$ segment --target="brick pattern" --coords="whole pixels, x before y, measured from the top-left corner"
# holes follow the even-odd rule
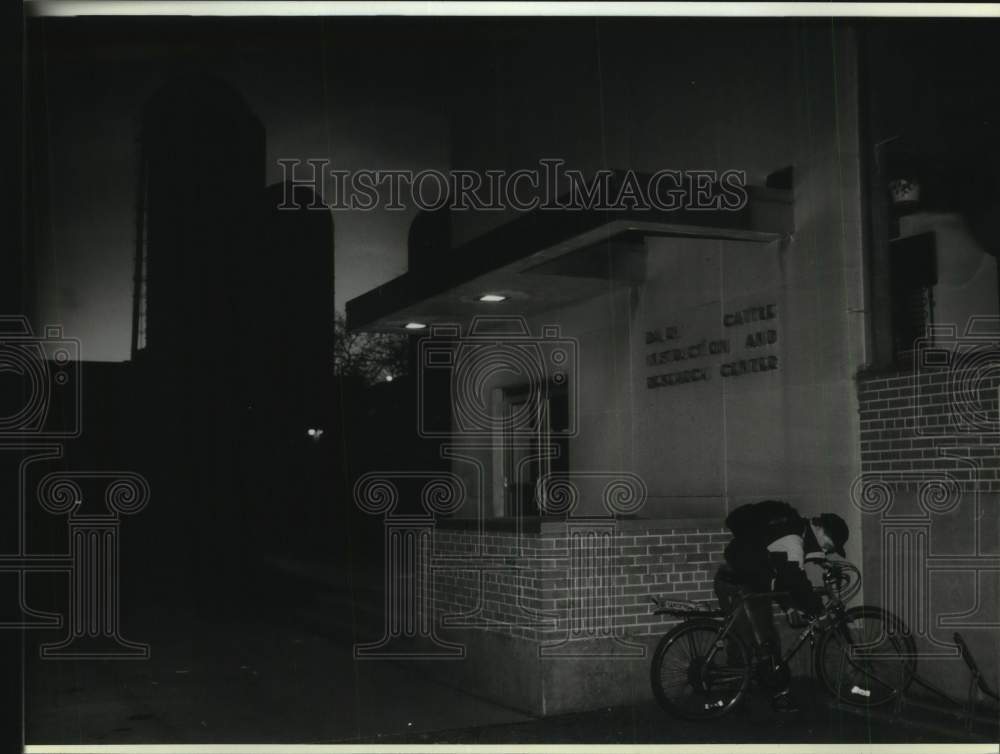
[[[1000,491],[1000,413],[997,408],[1000,395],[1000,370],[994,368],[1000,360],[994,360],[974,369],[957,368],[873,376],[859,379],[859,399],[862,473],[883,474],[890,482],[895,475],[897,487],[916,491],[920,482],[906,479],[906,472],[944,471],[964,488],[990,492]]]
[[[660,633],[674,618],[653,615],[648,595],[666,595],[678,599],[713,600],[712,581],[730,534],[721,528],[710,530],[646,529],[619,531],[611,524],[579,525],[571,523],[564,531],[525,534],[436,530],[434,534],[430,598],[436,623],[474,626],[539,641]]]

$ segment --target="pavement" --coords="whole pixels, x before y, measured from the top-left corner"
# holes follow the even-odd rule
[[[353,659],[354,644],[381,638],[381,576],[314,567],[309,580],[285,567],[276,569],[274,584],[259,583],[261,597],[257,605],[220,607],[186,602],[176,594],[162,594],[160,602],[135,609],[122,621],[124,637],[151,645],[149,660],[41,660],[34,646],[25,657],[25,738],[31,744],[77,744],[324,743],[380,739],[388,735],[415,734],[456,727],[456,719],[462,724],[491,725],[529,720],[529,716],[432,681],[401,663]],[[35,645],[59,638],[59,632],[38,632],[30,636]]]
[[[447,685],[402,662],[353,659],[353,643],[378,639],[381,633],[380,574],[284,562],[272,564],[273,584],[261,584],[262,601],[251,609],[209,610],[180,606],[172,597],[131,612],[123,630],[127,638],[149,642],[153,656],[143,661],[43,661],[33,648],[25,659],[25,738],[31,744],[386,743],[771,743],[932,743],[997,740],[996,730],[970,733],[945,717],[935,723],[925,712],[894,718],[891,710],[869,714],[832,705],[811,678],[798,678],[793,688],[803,711],[789,716],[773,713],[766,698],[752,695],[745,706],[720,721],[700,723],[671,719],[653,702],[540,719]],[[38,634],[34,641],[51,641],[59,636]]]
[[[827,744],[912,743],[938,744],[955,743],[995,743],[998,735],[982,729],[970,733],[954,723],[926,725],[920,718],[896,718],[890,711],[870,713],[860,710],[847,710],[828,703],[820,691],[807,681],[798,684],[797,695],[803,710],[795,714],[775,714],[764,697],[753,698],[725,718],[709,722],[693,722],[670,718],[652,701],[632,706],[609,708],[505,724],[458,728],[388,738],[391,742],[450,744],[580,744],[785,743]]]

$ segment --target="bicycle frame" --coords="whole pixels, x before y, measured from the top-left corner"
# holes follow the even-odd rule
[[[741,614],[745,615],[748,621],[752,622],[748,604],[751,600],[765,599],[769,602],[777,598],[787,596],[788,592],[763,592],[739,595],[739,604],[733,608],[727,616],[709,658],[714,657],[715,652],[724,645],[724,640],[728,635]],[[792,646],[778,662],[775,670],[780,670],[788,666],[791,660],[799,651],[807,639],[812,643],[820,629],[819,625],[820,617],[808,623],[796,638]],[[759,647],[759,637],[754,637]]]
[[[818,619],[813,619],[799,634],[790,650],[779,660],[778,667],[779,670],[788,666],[791,660],[798,652],[808,639],[811,646],[815,644],[815,636],[822,631],[818,624]]]
[[[787,596],[787,592],[762,592],[745,594],[738,596],[739,604],[733,607],[725,616],[712,648],[706,657],[706,661],[711,662],[719,650],[725,647],[725,640],[734,629],[735,624],[743,614],[753,624],[748,605],[751,600],[764,599],[770,601],[780,597]],[[808,623],[797,636],[791,647],[778,661],[775,671],[788,667],[792,659],[801,649],[807,640],[814,646],[817,634],[836,628],[836,624],[822,625],[822,621],[840,604],[839,600],[834,600],[826,605],[822,614]],[[858,671],[870,676],[875,680],[881,682],[878,678],[872,675],[859,666]],[[756,645],[753,649],[759,648],[759,637],[754,636]],[[687,616],[694,616],[695,613],[678,613]],[[706,616],[714,613],[704,612]],[[850,636],[844,637],[850,642]]]

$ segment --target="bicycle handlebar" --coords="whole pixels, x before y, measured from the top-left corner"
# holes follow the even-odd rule
[[[824,569],[824,586],[813,586],[813,590],[816,594],[829,597],[834,600],[843,601],[850,599],[860,588],[860,572],[858,568],[848,561],[814,561]],[[776,598],[790,596],[790,592],[784,591],[772,591],[768,592],[748,592],[743,595],[743,599]],[[831,584],[836,584],[836,592],[831,588]],[[844,591],[849,592],[845,595],[840,593]]]
[[[830,598],[845,602],[848,601],[861,590],[861,571],[853,564],[847,561],[822,561],[824,586],[822,589]]]

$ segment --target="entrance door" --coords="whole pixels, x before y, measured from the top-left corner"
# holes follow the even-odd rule
[[[526,387],[504,390],[502,443],[504,506],[504,516],[537,516],[544,513],[544,500],[539,498],[537,488],[539,479],[552,472],[568,470],[568,395],[565,389],[549,385],[548,391],[531,390]]]

